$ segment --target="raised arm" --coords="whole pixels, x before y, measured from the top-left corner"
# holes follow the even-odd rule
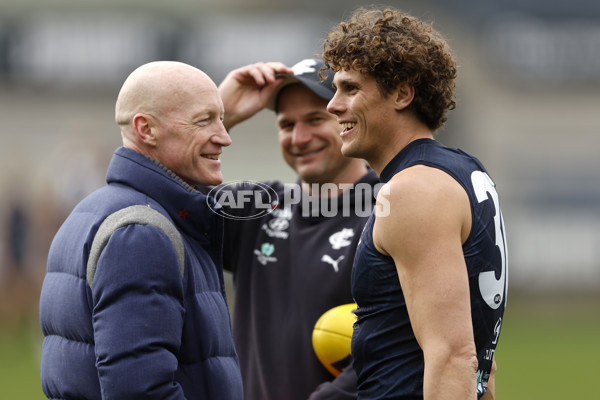
[[[374,242],[379,251],[392,257],[395,263],[414,334],[424,354],[425,367],[423,388],[424,400],[476,399],[476,381],[477,361],[471,317],[468,276],[461,245],[470,232],[470,208],[467,194],[457,182],[443,171],[421,165],[409,168],[398,174],[387,183],[388,188],[382,188],[378,198],[388,192],[389,208],[381,207],[380,211],[389,211],[389,215],[378,211],[373,232]]]
[[[251,64],[231,71],[219,86],[219,91],[225,108],[224,125],[227,130],[252,116],[263,109],[266,105],[269,98],[283,80],[275,77],[277,73],[284,73],[293,74],[292,70],[281,63],[277,62],[270,62],[268,63],[261,63]]]

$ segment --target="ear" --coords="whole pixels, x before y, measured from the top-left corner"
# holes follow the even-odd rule
[[[153,122],[152,116],[143,113],[139,113],[133,116],[133,121],[132,119],[134,131],[138,140],[145,144],[150,146],[155,147],[157,142],[156,132],[154,127]]]
[[[399,84],[396,91],[395,109],[398,111],[402,111],[410,105],[414,98],[415,92],[414,86],[410,85],[406,82],[402,82],[404,83]]]

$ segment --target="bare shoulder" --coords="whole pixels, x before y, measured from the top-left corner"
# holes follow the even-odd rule
[[[408,216],[423,213],[445,213],[453,210],[458,205],[468,203],[468,197],[463,187],[447,173],[439,169],[423,165],[416,165],[400,172],[381,188],[376,199],[383,204],[387,200],[390,204],[390,214],[400,215],[404,214]],[[378,213],[377,217],[384,216],[383,213]]]
[[[456,233],[457,228],[460,236],[466,231],[470,230],[470,207],[467,194],[463,187],[452,177],[442,170],[424,165],[417,165],[398,172],[379,192],[377,198],[376,218],[373,235],[376,247],[384,254],[392,253],[392,247],[400,243],[412,243],[415,239],[420,242],[424,239],[435,240],[438,236]]]
[[[424,165],[415,165],[399,172],[388,182],[391,190],[391,194],[399,195],[403,193],[412,193],[416,195],[425,195],[438,197],[434,195],[449,195],[463,193],[464,189],[456,180],[447,173],[440,169]]]

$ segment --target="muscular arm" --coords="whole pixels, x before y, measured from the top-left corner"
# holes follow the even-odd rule
[[[389,201],[388,215],[385,207],[378,208],[373,232],[374,242],[380,252],[391,256],[394,260],[414,333],[423,351],[425,362],[424,385],[424,400],[476,399],[476,377],[477,363],[470,309],[470,298],[467,271],[461,246],[470,231],[470,208],[467,194],[459,184],[443,171],[425,166],[415,166],[398,173],[378,195],[378,207]],[[381,199],[387,194],[387,199]]]
[[[258,63],[245,66],[234,70],[230,72],[219,86],[219,91],[225,108],[224,125],[227,130],[254,115],[265,107],[269,98],[277,88],[283,79],[276,78],[276,73],[287,73],[291,74],[294,72],[281,63],[272,62],[270,63]]]

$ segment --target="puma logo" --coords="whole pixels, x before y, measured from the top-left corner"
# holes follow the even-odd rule
[[[344,259],[344,255],[340,256],[339,258],[334,260],[333,258],[326,254],[322,256],[321,261],[331,264],[335,272],[338,272],[339,270],[339,262]]]

